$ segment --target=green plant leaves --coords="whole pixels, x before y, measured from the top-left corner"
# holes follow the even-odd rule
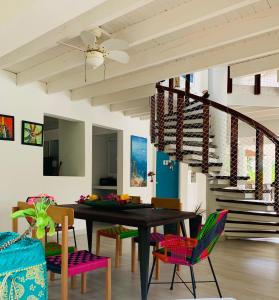
[[[36,217],[36,212],[34,208],[30,208],[28,209],[17,211],[12,214],[12,218],[14,219],[22,217],[31,217],[35,219]]]

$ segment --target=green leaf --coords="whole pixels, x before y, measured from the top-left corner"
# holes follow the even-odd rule
[[[45,234],[45,227],[37,227],[36,234],[37,238],[40,239],[44,238]]]
[[[46,216],[42,216],[44,217],[38,217],[36,221],[36,225],[39,227],[43,227],[44,228],[48,226],[48,217]]]
[[[53,236],[55,233],[55,223],[51,217],[48,217],[49,230],[48,234],[51,236]]]
[[[31,218],[36,219],[36,213],[34,208],[27,208],[29,209],[21,210],[17,211],[12,214],[12,218],[14,219],[22,217],[33,217]]]

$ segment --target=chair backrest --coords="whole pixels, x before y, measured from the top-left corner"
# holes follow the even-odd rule
[[[48,215],[52,218],[55,223],[61,224],[62,228],[62,247],[61,258],[62,262],[61,267],[61,299],[68,299],[68,226],[73,225],[74,223],[74,210],[70,208],[61,207],[57,206],[50,206],[48,209]],[[13,208],[13,212],[15,211],[22,210],[30,208],[30,205],[25,202],[18,202],[18,206]],[[13,221],[13,231],[18,232],[18,218]]]
[[[152,204],[154,208],[171,209],[181,211],[182,207],[181,203],[179,198],[161,198],[153,197],[151,200],[151,204]]]
[[[161,209],[170,209],[180,211],[182,210],[182,206],[179,198],[161,198],[153,197],[151,200],[151,204],[152,204],[154,208]],[[164,234],[180,234],[180,228],[179,224],[175,223],[176,224],[168,224],[163,226],[164,230]]]
[[[130,196],[130,198],[131,202],[137,204],[141,204],[142,203],[141,198],[140,196]]]
[[[207,219],[205,224],[202,228],[198,235],[197,240],[198,241],[197,245],[193,251],[190,260],[192,264],[196,263],[208,257],[212,251],[222,233],[223,233],[228,213],[227,209],[222,211],[211,213]]]

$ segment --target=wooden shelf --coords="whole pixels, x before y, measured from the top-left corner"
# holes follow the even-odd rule
[[[93,186],[94,189],[105,190],[117,190],[117,186],[102,186],[98,185],[100,186]]]

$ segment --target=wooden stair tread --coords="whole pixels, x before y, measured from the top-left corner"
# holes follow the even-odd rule
[[[216,175],[218,176],[214,176],[213,179],[217,179],[224,180],[232,178],[230,177],[232,176]],[[248,176],[237,176],[237,180],[248,180],[251,178]]]
[[[203,109],[203,105],[201,104],[202,105],[197,105],[193,107],[190,106],[189,108],[184,108],[183,113],[186,113],[196,111],[201,110]],[[177,112],[173,112],[172,114],[165,114],[165,117],[170,116],[176,116],[177,114]]]
[[[182,151],[182,155],[193,155],[202,156],[202,152],[201,151],[187,150],[182,150],[181,153]],[[219,159],[217,158],[219,158],[215,153],[211,153],[210,151],[209,156],[211,158]],[[170,152],[172,151],[165,150],[165,153],[169,154],[172,155],[170,154],[175,154],[175,152]]]
[[[222,167],[223,164],[221,163],[209,163],[209,165],[208,163],[209,167]],[[190,163],[189,165],[192,167],[202,167],[203,163]]]
[[[255,193],[255,189],[245,189],[229,188],[218,188],[220,187],[214,188],[214,187],[210,189],[213,191],[223,192],[234,193]],[[267,189],[269,190],[263,190],[263,193],[270,193],[271,191],[271,189]]]
[[[273,229],[267,230],[252,230],[242,229],[244,230],[238,229],[225,229],[225,232],[230,233],[228,232],[235,233],[254,233],[258,234],[256,233],[272,234],[279,234],[279,230],[271,230]]]
[[[251,199],[236,199],[238,200],[232,199],[224,199],[216,198],[216,201],[219,202],[233,203],[238,204],[252,204],[266,206],[270,206],[274,204],[274,202],[267,201],[263,200]]]
[[[190,141],[184,141],[181,143],[185,146],[199,147],[203,147],[203,143],[202,142]],[[176,145],[176,142],[174,141],[165,141],[164,144],[167,145]],[[209,148],[215,148],[216,150],[217,146],[215,144],[209,143]],[[153,144],[156,146],[158,146],[158,143]]]
[[[198,113],[196,114],[183,116],[183,120],[190,120],[203,119],[203,115],[202,113]],[[177,117],[172,115],[168,116],[170,115],[165,115],[165,122],[177,121]]]
[[[203,123],[191,123],[189,124],[184,124],[183,127],[185,129],[198,129],[203,128]],[[176,129],[176,125],[164,125],[164,129]],[[156,125],[156,129],[158,129],[158,125]]]
[[[240,220],[232,220],[228,219],[226,222],[228,225],[228,223],[231,224],[235,224],[252,225],[256,225],[273,226],[279,226],[279,222],[265,221],[250,221],[242,220],[244,221]]]
[[[261,211],[249,211],[235,210],[229,209],[229,214],[235,214],[250,215],[261,216],[278,217],[279,219],[279,212],[275,212]],[[222,211],[222,209],[217,209],[217,211]]]

